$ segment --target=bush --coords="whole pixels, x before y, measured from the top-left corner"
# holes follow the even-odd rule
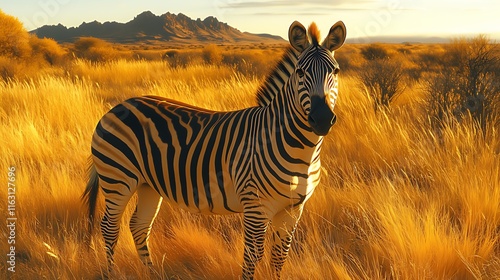
[[[385,59],[389,58],[389,54],[387,50],[382,46],[377,44],[372,44],[361,49],[361,53],[366,60],[370,60]]]
[[[168,64],[172,67],[176,67],[185,66],[180,59],[180,54],[178,50],[169,50],[165,52],[162,57],[163,60],[168,62]]]
[[[415,71],[418,71],[420,76],[424,75],[424,73],[433,73],[440,72],[446,58],[445,48],[440,45],[431,45],[430,48],[423,50],[416,54],[412,54],[412,59],[415,64],[418,65],[418,69]]]
[[[166,60],[175,58],[179,53],[179,51],[177,50],[169,50],[164,53],[163,58],[164,59]]]
[[[462,119],[464,114],[468,114],[485,130],[488,122],[496,126],[500,125],[500,61],[498,45],[491,43],[487,37],[481,35],[472,39],[459,38],[452,41],[445,53],[442,63],[442,70],[432,77],[427,83],[426,89],[429,95],[428,100],[428,105],[431,115],[438,123],[446,120],[444,111],[452,110],[456,119]]]
[[[428,102],[427,110],[433,127],[443,127],[444,121],[450,120],[454,115],[457,116],[462,113],[460,108],[457,105],[460,99],[456,86],[458,83],[458,75],[450,71],[444,71],[433,74],[429,74],[424,80],[424,84],[427,95],[427,104]]]
[[[34,55],[38,55],[45,61],[51,65],[60,64],[63,60],[66,52],[57,42],[52,39],[45,38],[41,39],[35,36],[30,36],[30,44],[32,48]]]
[[[351,70],[353,67],[353,56],[352,54],[348,54],[345,52],[337,52],[339,53],[335,53],[335,58],[342,72]]]
[[[29,42],[29,35],[25,29],[20,21],[16,18],[11,16],[4,13],[0,10],[0,56],[12,57],[17,58],[28,58],[31,54],[31,48]]]
[[[11,58],[4,56],[0,56],[0,76],[3,80],[7,81],[8,80],[14,78],[17,72],[17,62],[13,61],[12,60]]]
[[[367,91],[374,101],[374,108],[376,112],[382,107],[387,108],[393,100],[403,92],[405,88],[403,81],[404,75],[403,63],[398,59],[390,59],[387,58],[383,59],[376,59],[365,62],[362,68],[363,70],[359,72],[359,77],[362,87]]]
[[[74,42],[74,49],[76,57],[87,59],[94,62],[101,62],[113,60],[118,59],[120,56],[118,51],[114,48],[112,44],[103,40],[97,38],[91,37],[83,37]]]
[[[217,46],[213,44],[212,44],[205,46],[202,51],[202,56],[206,64],[219,65],[222,63],[223,57],[221,49]]]

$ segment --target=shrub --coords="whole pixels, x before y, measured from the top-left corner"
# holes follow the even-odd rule
[[[385,59],[389,58],[389,54],[387,50],[382,46],[377,44],[371,44],[361,49],[361,53],[366,60],[370,60]]]
[[[75,42],[74,45],[75,54],[77,57],[87,59],[94,62],[101,62],[113,60],[118,59],[120,55],[118,51],[114,48],[112,44],[103,40],[97,38],[91,37],[82,37]]]
[[[428,75],[424,80],[424,84],[427,95],[427,104],[428,102],[427,110],[433,127],[441,127],[445,123],[442,121],[448,120],[453,117],[453,115],[461,114],[460,110],[462,110],[456,106],[459,102],[459,95],[456,86],[458,83],[458,76],[450,70],[445,72],[444,71]]]
[[[382,107],[388,107],[391,102],[404,91],[405,87],[403,80],[405,74],[404,71],[402,62],[398,59],[390,59],[386,58],[382,59],[379,58],[365,62],[362,68],[363,70],[358,72],[359,78],[362,86],[369,94],[373,98],[375,112],[377,111]]]
[[[52,65],[56,63],[61,63],[65,54],[65,50],[52,39],[40,39],[34,35],[30,35],[24,28],[21,22],[15,18],[0,11],[0,76],[3,80],[7,80],[15,78],[28,78],[39,75],[48,71],[53,71],[54,68],[44,67],[48,64]]]
[[[205,46],[202,51],[202,56],[206,64],[220,65],[222,63],[223,57],[221,50],[219,47],[213,44],[212,44]]]
[[[17,63],[10,58],[5,56],[0,56],[0,76],[3,80],[7,80],[11,79],[15,77],[17,71],[16,70]]]
[[[165,52],[163,56],[163,59],[172,59],[176,57],[179,53],[179,51],[177,50],[169,50]]]
[[[348,54],[344,52],[338,52],[340,53],[335,53],[335,58],[340,67],[340,68],[342,72],[351,70],[353,68],[352,65],[352,54]]]
[[[178,50],[168,50],[163,54],[162,59],[168,62],[168,63],[171,67],[175,67],[186,66],[181,62],[180,55],[180,54]]]
[[[485,130],[488,122],[497,127],[500,123],[500,58],[497,44],[492,44],[486,36],[481,35],[472,39],[459,38],[452,41],[445,53],[442,62],[442,70],[432,77],[427,83],[426,90],[429,94],[428,105],[432,117],[438,122],[445,121],[443,110],[453,110],[455,118],[461,119],[467,113]]]
[[[418,70],[422,76],[425,73],[433,73],[440,72],[446,58],[445,48],[443,46],[435,44],[437,45],[428,46],[430,47],[423,50],[418,53],[412,55],[412,59],[415,64],[418,65]]]
[[[52,39],[46,38],[41,39],[35,36],[30,36],[30,44],[32,48],[34,55],[38,55],[45,61],[51,65],[58,64],[62,62],[66,52],[57,42]]]
[[[29,35],[25,29],[20,21],[16,18],[11,16],[4,13],[0,9],[0,56],[3,56],[19,58],[26,58],[30,56],[31,52],[31,48],[29,42]]]

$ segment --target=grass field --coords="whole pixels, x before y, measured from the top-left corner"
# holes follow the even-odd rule
[[[346,73],[341,76],[340,96],[337,107],[338,122],[327,138],[322,157],[324,169],[321,185],[307,204],[290,257],[283,271],[285,279],[491,279],[500,277],[500,253],[498,228],[500,224],[500,164],[498,131],[492,131],[483,138],[474,125],[464,124],[447,127],[439,135],[430,128],[422,107],[417,88],[408,89],[390,111],[374,113],[370,99],[356,86],[356,79]],[[226,66],[191,65],[184,68],[172,68],[164,62],[128,61],[122,60],[97,65],[83,60],[74,60],[72,73],[61,76],[48,74],[25,80],[8,80],[0,83],[0,115],[2,140],[0,166],[6,183],[9,166],[15,166],[16,267],[15,278],[22,279],[41,277],[52,279],[90,279],[98,277],[105,269],[105,256],[99,234],[94,235],[92,246],[88,247],[85,239],[84,210],[79,199],[85,185],[85,162],[90,153],[89,144],[93,129],[99,118],[114,104],[131,96],[150,94],[165,96],[212,109],[229,110],[255,105],[254,93],[260,82],[257,77],[243,75]],[[238,277],[242,258],[242,228],[239,216],[203,217],[182,212],[165,203],[153,228],[151,239],[153,256],[162,279],[221,279]],[[129,231],[123,229],[116,254],[116,279],[148,279],[147,272],[138,259]],[[257,277],[264,280],[271,272],[265,259],[258,268]],[[0,190],[1,201],[7,201],[7,186]],[[2,242],[2,252],[8,252],[8,244]],[[2,235],[8,236],[7,227],[1,227]],[[123,223],[125,228],[130,214],[129,209]],[[6,219],[7,211],[2,209],[1,215]]]
[[[438,130],[431,125],[426,110],[426,94],[419,81],[410,83],[388,110],[374,111],[371,97],[360,88],[355,70],[347,70],[340,75],[340,94],[336,110],[338,122],[327,137],[322,155],[323,171],[321,184],[307,204],[288,260],[282,273],[283,279],[500,279],[500,135],[497,126],[484,131],[472,121],[454,122]],[[70,59],[59,65],[31,69],[28,76],[17,75],[0,80],[0,168],[4,184],[0,191],[0,217],[4,220],[16,217],[14,236],[7,226],[0,227],[2,262],[0,266],[3,274],[14,279],[97,279],[105,272],[105,254],[100,234],[94,233],[90,247],[86,236],[85,211],[80,199],[86,183],[85,171],[93,130],[100,117],[115,104],[132,96],[159,95],[215,110],[231,110],[256,105],[255,92],[262,79],[262,64],[256,68],[249,64],[243,68],[227,63],[206,64],[201,57],[200,61],[175,67],[163,60],[145,60],[115,59],[108,62],[97,63],[82,59]],[[138,258],[128,227],[132,206],[127,210],[116,252],[116,269],[114,279],[239,279],[243,253],[241,216],[200,216],[190,214],[164,203],[154,225],[150,240],[157,275],[151,275]],[[353,67],[359,64],[359,46],[346,46],[343,57],[338,58]],[[267,252],[257,270],[256,279],[267,279],[271,273]],[[7,271],[10,248],[15,245],[15,274]],[[280,53],[280,48],[270,50],[254,50],[256,57]],[[15,196],[10,196],[7,183],[15,176]],[[424,50],[436,46],[405,46]],[[9,174],[10,167],[15,167],[15,172]],[[15,206],[8,209],[8,200]],[[253,50],[245,50],[247,56]]]

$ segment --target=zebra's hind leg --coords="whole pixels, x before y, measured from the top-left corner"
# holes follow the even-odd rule
[[[152,262],[149,251],[148,243],[151,227],[161,206],[162,198],[153,188],[146,184],[142,184],[137,191],[138,196],[136,208],[131,218],[129,226],[134,240],[137,251],[142,262],[146,265],[151,266]]]
[[[111,272],[114,264],[113,254],[119,235],[121,218],[128,202],[135,190],[135,186],[131,188],[131,187],[120,181],[108,180],[111,182],[106,182],[106,180],[101,180],[101,185],[105,199],[105,212],[102,220],[101,221],[101,231],[104,239],[107,257],[108,267],[108,273]],[[105,178],[101,176],[100,179]]]
[[[279,212],[273,217],[272,222],[273,233],[272,240],[272,248],[271,265],[274,269],[274,275],[275,279],[280,279],[281,270],[287,258],[293,235],[294,231],[302,213],[303,205],[299,205],[291,209],[286,209]]]

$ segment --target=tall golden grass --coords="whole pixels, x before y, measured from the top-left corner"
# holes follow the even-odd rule
[[[372,101],[359,89],[357,80],[348,72],[341,75],[340,97],[336,109],[339,120],[326,140],[322,156],[323,172],[321,184],[306,206],[289,259],[283,270],[283,279],[500,279],[500,243],[498,229],[500,225],[500,134],[494,129],[483,135],[474,124],[465,122],[436,131],[431,128],[423,107],[424,96],[418,87],[408,88],[390,110],[374,113]],[[216,110],[232,110],[255,105],[254,94],[260,82],[258,77],[242,74],[225,65],[210,66],[203,63],[174,68],[162,61],[134,61],[118,60],[106,63],[93,63],[76,58],[67,67],[72,71],[65,74],[44,73],[29,79],[11,79],[0,82],[0,167],[6,183],[8,167],[16,166],[16,272],[12,274],[16,279],[91,279],[102,276],[105,270],[105,254],[100,234],[93,234],[90,246],[86,237],[85,211],[79,199],[85,185],[85,162],[90,153],[90,140],[94,127],[101,116],[115,104],[131,96],[155,94]],[[164,203],[152,230],[151,247],[156,273],[151,274],[138,259],[128,226],[131,208],[126,212],[116,252],[116,268],[113,279],[238,279],[243,252],[242,228],[240,216],[201,216],[189,214]],[[257,270],[257,279],[267,279],[271,272],[267,254]],[[6,220],[7,186],[0,188],[0,217]],[[3,256],[10,248],[4,240],[0,246]],[[2,236],[8,236],[7,228],[3,225],[0,229]]]
[[[336,110],[339,120],[325,142],[321,185],[308,203],[296,234],[291,254],[282,274],[284,279],[500,279],[500,137],[497,125],[485,131],[471,120],[446,123],[442,128],[434,129],[427,115],[426,92],[418,83],[436,68],[436,62],[444,53],[444,45],[383,45],[389,55],[405,55],[403,67],[414,74],[408,86],[388,110],[374,111],[371,96],[360,89],[356,72],[363,69],[362,46],[350,46],[340,49],[338,58],[342,68],[340,96]],[[15,166],[15,244],[8,244],[10,229],[5,226],[0,227],[2,260],[0,267],[7,277],[14,279],[98,279],[106,272],[104,247],[100,234],[95,232],[90,243],[87,235],[85,210],[80,200],[85,184],[86,159],[90,154],[90,139],[98,119],[114,105],[129,97],[143,95],[160,95],[214,110],[233,110],[256,105],[254,94],[265,71],[282,50],[280,46],[252,49],[227,46],[209,46],[203,49],[183,50],[140,49],[113,45],[94,39],[84,39],[79,50],[76,45],[64,49],[54,41],[28,35],[19,21],[0,11],[0,109],[0,168],[4,183],[0,191],[0,216],[5,222],[10,216],[7,210],[9,168]],[[242,226],[240,216],[199,216],[184,212],[164,203],[153,227],[151,238],[151,252],[155,261],[154,272],[150,272],[139,260],[128,227],[132,204],[123,219],[121,236],[117,246],[114,279],[237,279],[240,275],[243,251]],[[257,279],[267,279],[271,273],[267,253],[257,270]],[[10,250],[15,245],[15,273],[7,271]]]

